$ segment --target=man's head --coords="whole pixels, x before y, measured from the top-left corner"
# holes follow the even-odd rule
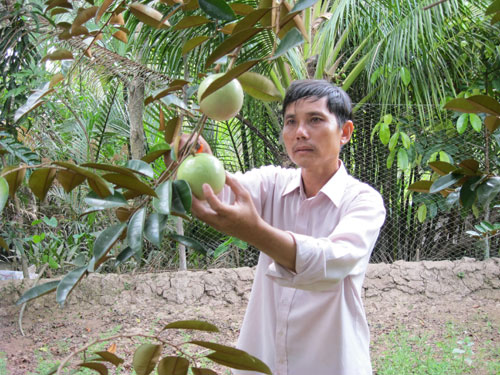
[[[292,103],[302,98],[320,99],[326,96],[327,107],[330,112],[335,115],[340,126],[350,119],[352,122],[352,103],[350,98],[346,92],[340,88],[324,80],[299,80],[293,82],[288,88],[283,102],[282,111],[282,115],[284,115],[287,107]]]
[[[353,124],[351,120],[351,101],[347,94],[342,90],[325,81],[306,80],[293,82],[287,91],[283,105],[283,140],[288,154],[293,162],[302,168],[303,173],[311,173],[328,177],[334,174],[340,165],[339,156],[341,148],[350,140],[353,129]]]

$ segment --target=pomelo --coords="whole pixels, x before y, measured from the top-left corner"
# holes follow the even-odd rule
[[[223,75],[223,73],[207,76],[201,83],[198,90],[198,101],[200,106],[200,110],[207,116],[213,120],[222,121],[228,120],[235,116],[240,110],[243,104],[244,95],[242,87],[238,80],[234,79],[205,98],[201,101],[201,97],[210,84],[215,80]]]
[[[225,183],[225,170],[221,161],[212,155],[204,153],[200,153],[193,156],[188,156],[180,165],[177,172],[177,179],[185,180],[189,185],[195,197],[201,200],[205,199],[202,187],[204,183],[209,184],[212,188],[216,195],[221,191]]]

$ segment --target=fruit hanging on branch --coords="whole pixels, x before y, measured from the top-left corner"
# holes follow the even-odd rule
[[[180,165],[177,172],[177,179],[184,180],[188,183],[195,197],[201,200],[205,199],[202,187],[204,183],[210,184],[215,194],[218,194],[222,189],[225,183],[225,170],[221,161],[212,155],[204,153],[200,153],[193,156],[188,156]]]
[[[224,86],[212,93],[202,100],[201,99],[203,94],[210,84],[218,78],[225,74],[223,73],[218,73],[205,78],[200,85],[198,91],[198,101],[202,112],[211,119],[219,121],[224,121],[233,118],[240,110],[243,104],[244,93],[241,85],[237,79],[232,80]]]

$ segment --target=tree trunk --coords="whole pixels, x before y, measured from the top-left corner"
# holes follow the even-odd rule
[[[138,78],[134,78],[129,86],[128,95],[128,107],[130,122],[130,147],[132,159],[141,159],[145,154],[145,135],[143,123],[144,103],[144,93],[145,89],[144,82]]]

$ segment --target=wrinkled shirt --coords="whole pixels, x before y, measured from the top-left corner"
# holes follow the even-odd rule
[[[293,236],[296,246],[296,273],[286,269],[264,253],[260,254],[248,306],[242,326],[237,346],[265,362],[275,375],[372,375],[369,351],[369,331],[361,297],[362,285],[371,253],[385,218],[384,204],[380,194],[372,188],[349,175],[343,164],[316,196],[309,198],[305,197],[300,169],[284,169],[273,165],[233,175],[250,193],[257,210],[261,217],[272,226],[289,232]],[[223,201],[228,202],[232,199],[230,190],[227,186],[220,196]],[[254,374],[253,372],[233,370],[235,374]]]

